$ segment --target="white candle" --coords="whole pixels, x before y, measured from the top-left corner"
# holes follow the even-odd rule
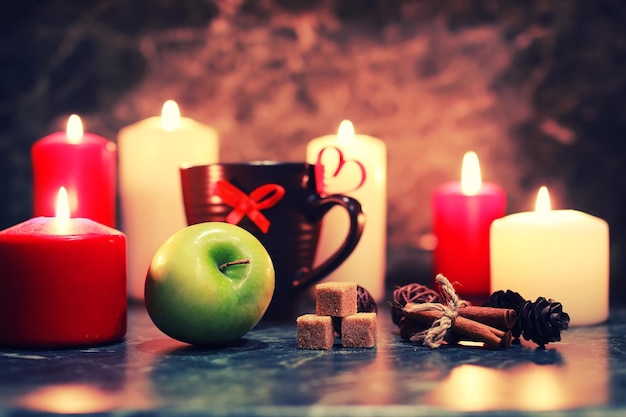
[[[174,233],[187,225],[183,205],[179,170],[182,165],[194,165],[214,163],[218,161],[219,147],[217,132],[212,128],[186,117],[181,117],[176,102],[169,100],[163,105],[162,116],[148,118],[123,128],[119,131],[118,146],[120,177],[120,195],[123,230],[127,236],[129,296],[142,301],[147,268],[158,247]]]
[[[326,279],[332,281],[354,281],[368,290],[377,301],[383,300],[386,262],[386,216],[387,210],[386,187],[387,167],[386,146],[382,140],[368,135],[355,134],[353,124],[345,119],[340,125],[338,133],[316,138],[310,141],[307,147],[307,162],[315,164],[323,151],[321,161],[324,166],[325,189],[326,194],[341,193],[354,198],[359,201],[366,216],[364,231],[360,241],[354,251],[346,261]],[[316,263],[323,261],[338,248],[345,238],[348,232],[349,221],[347,215],[340,210],[332,209],[324,218],[316,259]],[[344,164],[340,166],[338,149],[343,154]]]
[[[491,291],[512,289],[533,302],[540,296],[553,299],[563,304],[563,310],[570,315],[570,325],[586,325],[604,322],[608,317],[609,285],[609,226],[604,220],[576,210],[551,210],[549,196],[546,188],[542,187],[539,192],[535,212],[516,213],[493,221],[490,232],[491,246]]]

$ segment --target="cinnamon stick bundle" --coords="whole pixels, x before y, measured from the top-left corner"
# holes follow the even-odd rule
[[[452,322],[450,330],[461,340],[483,342],[486,348],[493,349],[497,349],[510,346],[512,340],[510,329],[514,323],[511,324],[511,317],[515,317],[509,313],[503,314],[498,314],[494,311],[481,311],[482,307],[464,307],[459,309],[459,314]],[[419,310],[414,308],[412,303],[407,303],[403,310],[405,317],[431,326],[436,320],[442,317],[443,312],[438,310]],[[477,320],[485,320],[504,329],[497,328]]]
[[[517,318],[517,314],[515,310],[509,309],[490,307],[482,307],[469,305],[462,307],[458,310],[458,314],[463,317],[479,322],[498,329],[506,331],[512,329],[516,322]]]

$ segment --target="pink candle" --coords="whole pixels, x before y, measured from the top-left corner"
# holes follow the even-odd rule
[[[441,272],[453,283],[458,283],[456,288],[459,294],[467,298],[481,298],[489,295],[490,287],[489,236],[492,221],[505,215],[506,206],[506,195],[502,188],[494,183],[482,183],[478,158],[474,152],[467,152],[464,157],[461,182],[456,181],[443,184],[434,191],[432,198],[433,220],[433,230],[438,242],[434,252],[434,275]]]
[[[71,216],[90,219],[110,227],[116,227],[116,184],[117,156],[115,144],[100,136],[84,132],[79,116],[72,115],[68,121],[67,131],[53,133],[41,139],[34,144],[31,151],[34,183],[34,216],[54,217],[56,195],[60,187],[64,187],[68,192]]]

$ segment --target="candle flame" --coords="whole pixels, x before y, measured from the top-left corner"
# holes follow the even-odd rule
[[[161,123],[163,129],[169,132],[173,132],[179,128],[181,123],[181,117],[179,107],[174,100],[167,100],[164,104],[162,108]]]
[[[337,139],[339,143],[349,143],[354,141],[355,137],[355,132],[354,127],[351,121],[347,120],[343,120],[339,125]]]
[[[550,198],[548,190],[546,186],[541,186],[538,192],[535,208],[536,213],[546,213],[551,211],[551,207]]]
[[[68,119],[66,130],[66,134],[68,139],[71,143],[78,143],[82,138],[84,133],[83,126],[82,122],[79,116],[73,113]]]
[[[465,153],[462,164],[461,183],[461,190],[464,195],[472,196],[478,194],[482,187],[482,181],[480,167],[478,157],[476,153],[471,151]]]
[[[65,187],[60,187],[57,195],[56,208],[56,219],[64,221],[69,220],[70,216],[69,201],[68,195]]]

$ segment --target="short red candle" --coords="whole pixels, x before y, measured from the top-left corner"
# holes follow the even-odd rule
[[[69,133],[71,126],[68,121],[68,132],[55,132],[35,142],[31,150],[33,168],[34,216],[54,216],[56,195],[60,187],[65,187],[69,197],[71,217],[88,218],[110,227],[116,227],[116,185],[117,157],[116,144],[102,137],[91,133],[83,133],[79,117],[77,121],[80,130],[75,139],[71,139]]]
[[[126,332],[127,309],[126,290],[126,240],[123,233],[88,219],[60,219],[48,217],[36,217],[0,232],[0,346],[50,348],[98,345],[121,340]]]
[[[505,215],[506,207],[506,194],[500,186],[492,183],[482,183],[476,157],[479,187],[471,196],[463,191],[461,182],[456,181],[443,184],[434,191],[432,198],[433,222],[433,231],[437,239],[437,245],[434,251],[434,275],[442,273],[453,283],[457,282],[456,289],[461,296],[473,299],[485,298],[490,293],[490,262],[489,237],[491,222]]]

